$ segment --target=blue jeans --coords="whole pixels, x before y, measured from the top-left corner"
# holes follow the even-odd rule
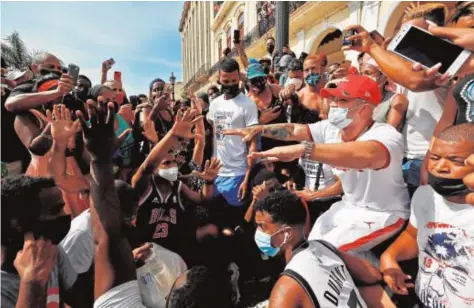
[[[240,176],[234,176],[226,177],[218,176],[214,183],[215,192],[214,190],[214,196],[221,195],[225,198],[227,203],[232,206],[240,206],[243,204],[238,198],[238,192],[239,188],[245,177],[244,175]]]
[[[418,188],[420,181],[420,174],[421,166],[423,161],[422,160],[412,159],[414,160],[409,160],[404,163],[402,167],[404,180],[407,185],[410,195],[411,196],[413,195],[414,191]]]

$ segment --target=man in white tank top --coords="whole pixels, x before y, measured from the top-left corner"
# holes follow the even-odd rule
[[[289,191],[277,191],[257,203],[254,210],[255,222],[257,226],[255,240],[262,253],[270,257],[283,256],[287,265],[274,287],[269,300],[269,308],[282,307],[288,308],[295,307],[338,307],[359,308],[371,306],[394,307],[389,298],[378,284],[382,277],[380,272],[368,262],[338,251],[335,247],[325,241],[307,241],[304,235],[304,226],[306,218],[306,210],[301,200]],[[360,293],[357,286],[361,286]]]

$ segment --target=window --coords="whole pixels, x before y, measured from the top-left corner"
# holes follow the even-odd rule
[[[244,14],[243,12],[239,15],[238,20],[238,29],[240,32],[240,39],[242,42],[244,35]]]
[[[222,56],[222,39],[219,39],[218,42],[218,59],[220,60]]]
[[[228,48],[232,48],[232,34],[231,27],[229,27],[227,31],[227,35],[226,33],[227,39],[227,46]]]

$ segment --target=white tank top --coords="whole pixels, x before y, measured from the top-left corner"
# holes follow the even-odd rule
[[[335,247],[325,241],[313,240],[306,243],[296,250],[292,258],[281,275],[286,275],[291,277],[301,285],[313,303],[313,307],[318,308],[331,308],[335,307],[356,308],[366,308],[367,306],[359,293],[357,288],[339,252]]]

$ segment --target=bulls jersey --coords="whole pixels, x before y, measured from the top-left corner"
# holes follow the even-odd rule
[[[195,242],[195,230],[193,221],[191,215],[185,211],[181,194],[181,190],[182,182],[178,181],[171,183],[172,187],[171,191],[168,196],[162,196],[153,179],[149,188],[140,200],[136,222],[137,231],[142,242],[153,242],[172,251],[177,253],[183,257]]]
[[[335,247],[328,243],[323,241],[314,240],[305,243],[299,248],[295,250],[292,258],[282,274],[289,276],[299,283],[311,300],[315,308],[330,308],[334,307],[357,308],[366,308],[367,306],[359,293],[355,284],[341,256]]]

